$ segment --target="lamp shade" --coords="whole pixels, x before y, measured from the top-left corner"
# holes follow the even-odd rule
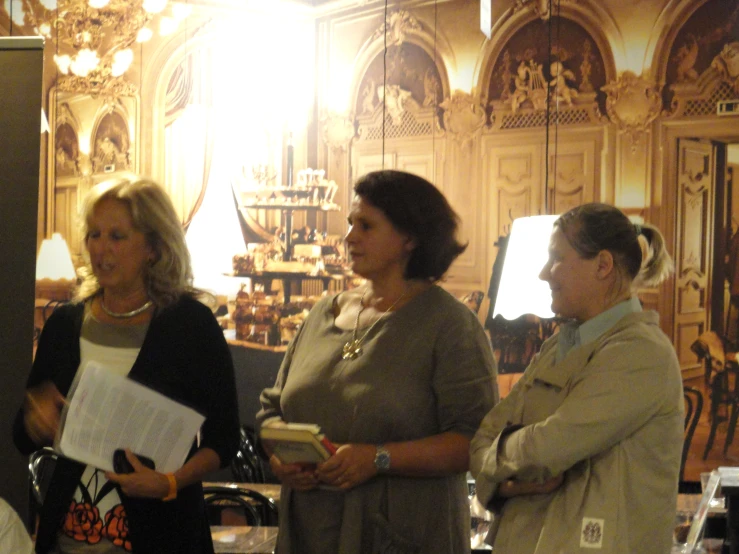
[[[493,316],[500,315],[509,321],[529,313],[546,319],[555,316],[551,310],[551,292],[547,283],[539,279],[539,274],[548,260],[548,250],[553,224],[559,216],[553,215],[519,218],[513,221],[506,250]]]
[[[43,240],[37,259],[36,270],[36,280],[46,279],[55,280],[65,279],[75,281],[76,275],[68,246],[66,242],[60,233],[53,233],[52,238]]]
[[[61,301],[70,300],[77,278],[67,243],[59,233],[54,233],[51,239],[43,239],[38,255],[36,266],[36,297]]]

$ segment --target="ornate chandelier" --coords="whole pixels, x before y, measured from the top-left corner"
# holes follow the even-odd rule
[[[167,8],[168,0],[22,0],[26,17],[36,33],[50,39],[56,46],[55,62],[61,74],[57,85],[60,90],[93,94],[133,94],[137,90],[133,84],[122,79],[134,59],[133,45],[148,41],[153,35],[150,25],[154,16],[163,12]],[[175,31],[180,21],[189,15],[189,5],[174,4],[171,11],[172,15],[161,16],[159,22],[159,33],[164,36]]]

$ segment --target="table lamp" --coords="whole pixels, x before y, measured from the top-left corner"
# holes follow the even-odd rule
[[[36,268],[36,297],[50,300],[65,301],[71,299],[77,280],[77,276],[72,261],[68,245],[60,233],[53,233],[52,238],[43,240],[38,254]]]

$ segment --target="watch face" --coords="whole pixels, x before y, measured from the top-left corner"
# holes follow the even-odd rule
[[[390,455],[388,451],[384,450],[378,450],[375,459],[374,463],[376,468],[380,471],[385,471],[389,470],[390,466]]]

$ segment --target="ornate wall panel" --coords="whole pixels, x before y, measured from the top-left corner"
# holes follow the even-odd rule
[[[549,205],[547,212],[555,214],[561,214],[574,207],[584,203],[593,201],[596,178],[594,167],[595,146],[593,142],[572,143],[558,144],[555,150],[550,147],[549,158]]]
[[[690,346],[707,327],[710,320],[710,291],[712,259],[713,184],[713,147],[709,141],[689,140],[679,140],[678,167],[678,206],[675,266],[675,303],[674,312],[675,330],[673,337],[683,370],[694,368],[697,364],[695,355],[690,351]]]

